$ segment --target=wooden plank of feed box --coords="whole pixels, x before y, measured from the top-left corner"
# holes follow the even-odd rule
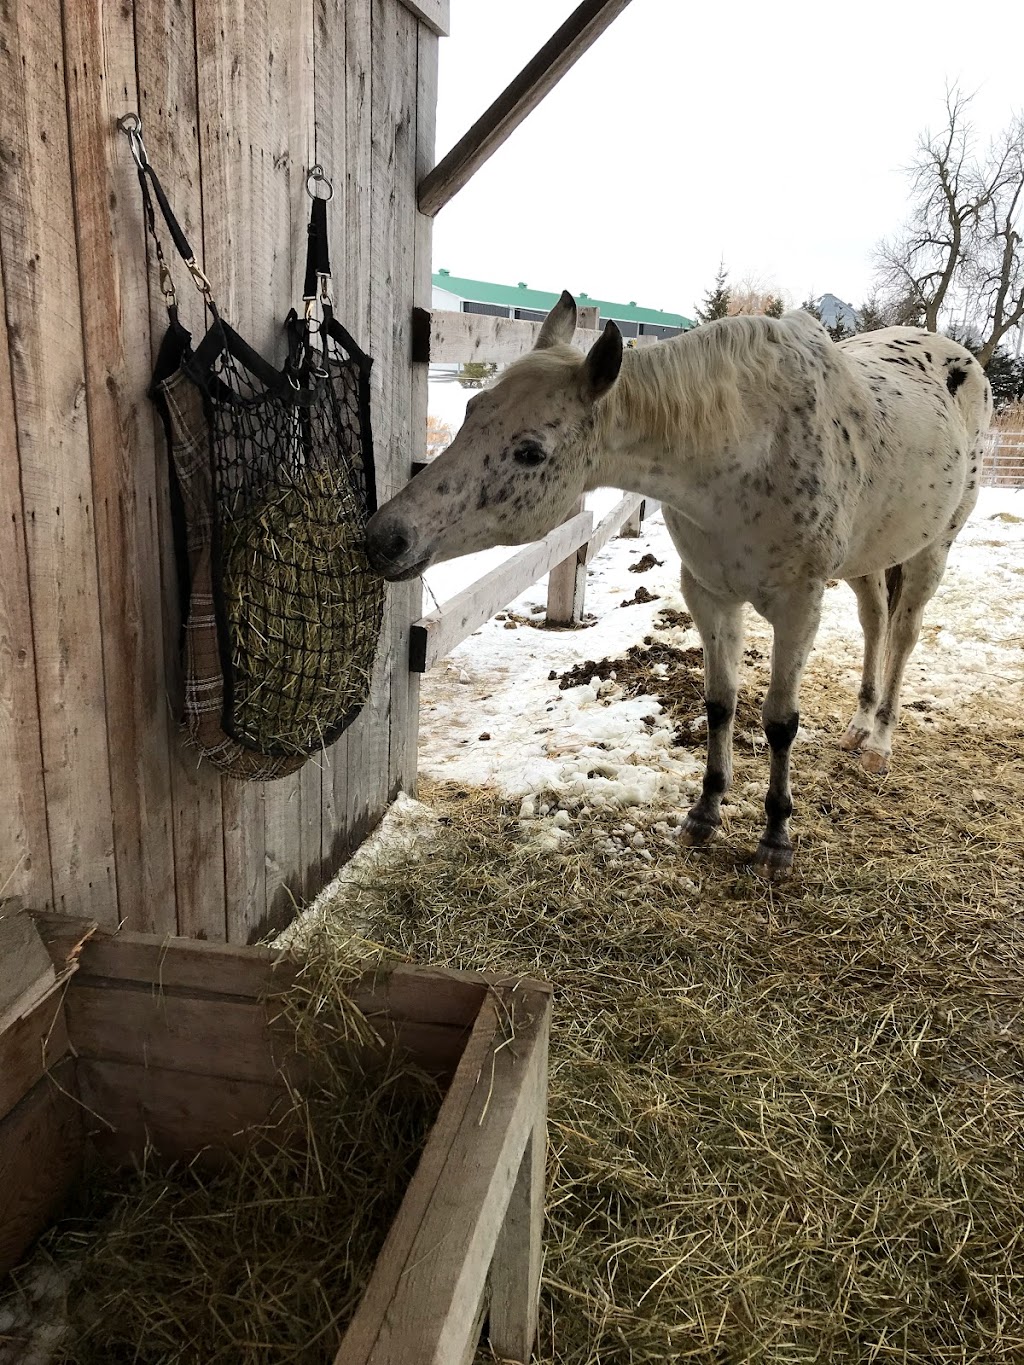
[[[59,1213],[80,1168],[83,1141],[82,1110],[74,1095],[74,1061],[68,1057],[42,1078],[0,1122],[0,1275],[6,1274],[20,1259],[23,1253]]]
[[[63,1005],[65,988],[62,982],[53,987],[48,995],[34,1005],[27,1013],[0,1032],[0,1117],[11,1110],[45,1074],[47,1069],[62,1058],[70,1050]]]
[[[0,902],[0,1031],[27,1011],[49,992],[57,979],[54,965],[32,918],[21,907],[19,902]]]
[[[99,1156],[118,1164],[137,1160],[140,1152],[151,1146],[162,1158],[190,1160],[198,1153],[208,1154],[207,1164],[217,1164],[217,1153],[242,1150],[252,1141],[249,1130],[270,1120],[277,1111],[291,1102],[280,1080],[270,1083],[206,1075],[115,1061],[80,1058],[78,1065],[79,1092],[86,1111],[82,1122]]]
[[[150,986],[125,983],[91,984],[87,977],[69,993],[66,1003],[69,1030],[78,1056],[272,1084],[284,1067],[295,1063],[293,1032],[286,1027],[273,1028],[264,1005],[248,1000],[200,998],[166,989],[156,994]]]
[[[543,1106],[539,1098],[546,1082],[546,1040],[550,1017],[550,990],[515,990],[494,990],[482,1008],[452,1084],[363,1299],[336,1358],[335,1365],[404,1365],[412,1359],[423,1365],[449,1365],[469,1358],[488,1273],[531,1137],[542,1143]],[[533,1337],[536,1318],[536,1294],[521,1304],[515,1333],[520,1344]],[[531,1263],[523,1275],[517,1262],[517,1283],[530,1284],[533,1278]],[[506,1346],[492,1334],[493,1349],[504,1355]],[[506,1312],[500,1322],[510,1333],[513,1314]],[[531,1151],[528,1179],[539,1169]],[[505,1023],[514,1018],[515,1028],[506,1036]],[[539,1195],[531,1190],[528,1202],[532,1208]],[[539,1252],[531,1257],[539,1272]],[[509,1262],[497,1268],[509,1274]]]

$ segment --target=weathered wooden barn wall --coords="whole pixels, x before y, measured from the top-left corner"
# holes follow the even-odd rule
[[[222,779],[181,744],[174,715],[178,624],[162,436],[144,391],[167,315],[147,258],[134,165],[115,120],[130,109],[141,113],[147,147],[228,317],[255,345],[280,356],[280,321],[301,295],[309,166],[320,161],[337,186],[330,214],[337,314],[373,357],[373,415],[379,494],[387,497],[407,479],[426,417],[426,370],[409,362],[413,302],[429,306],[430,222],[416,212],[415,184],[432,162],[438,37],[416,14],[441,12],[436,0],[8,0],[0,12],[0,253],[6,344],[0,347],[2,560],[0,574],[0,894],[138,929],[245,942],[321,886],[415,772],[416,678],[407,668],[408,626],[420,610],[410,586],[392,589],[371,706],[331,751],[290,779],[257,787]],[[199,298],[174,257],[183,320],[196,331],[204,325]]]

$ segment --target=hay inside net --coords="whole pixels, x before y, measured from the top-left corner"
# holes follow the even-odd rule
[[[233,690],[231,717],[236,737],[264,753],[308,753],[324,743],[323,717],[341,717],[367,701],[384,604],[384,582],[371,571],[364,550],[364,518],[350,489],[331,470],[311,471],[302,479],[224,521],[221,584],[228,629]]]
[[[67,1331],[52,1359],[70,1365],[112,1365],[123,1360],[144,1365],[229,1365],[287,1362],[329,1365],[365,1286],[441,1101],[436,1085],[386,1051],[348,997],[357,970],[351,943],[310,944],[310,964],[281,1004],[286,1017],[294,1021],[299,1053],[311,1061],[315,1078],[273,1123],[254,1131],[252,1144],[215,1171],[198,1162],[169,1169],[150,1159],[135,1174],[94,1169],[78,1196],[76,1209],[49,1233],[35,1259],[50,1258],[67,1274]]]

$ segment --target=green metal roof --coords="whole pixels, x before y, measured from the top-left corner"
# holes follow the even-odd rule
[[[516,287],[452,276],[447,270],[442,269],[432,275],[434,287],[450,291],[464,300],[501,306],[548,310],[557,302],[561,293],[532,289],[522,282]],[[640,307],[633,301],[623,304],[593,298],[582,292],[574,295],[579,306],[598,307],[601,316],[624,321],[682,328],[693,327],[693,321],[685,316],[656,309]]]

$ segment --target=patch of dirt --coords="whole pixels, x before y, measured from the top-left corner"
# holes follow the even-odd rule
[[[687,629],[693,625],[693,620],[688,612],[669,607],[660,610],[655,621],[655,628],[665,630],[673,628]]]
[[[644,572],[652,568],[663,565],[664,561],[656,558],[652,553],[648,552],[641,557],[635,564],[628,566],[628,571],[634,573],[639,573]]]
[[[620,603],[620,607],[628,607],[633,605],[646,604],[658,600],[660,595],[651,593],[645,586],[640,585],[632,598],[626,599]]]
[[[1024,523],[1024,518],[1015,515],[1009,512],[1004,511],[996,513],[989,517],[989,520],[995,520],[1010,524],[1020,524]]]
[[[647,636],[644,644],[632,646],[620,659],[585,660],[560,675],[553,671],[549,676],[553,682],[557,677],[560,690],[586,685],[596,676],[603,681],[614,678],[627,696],[655,695],[676,727],[674,739],[677,745],[692,747],[703,726],[705,715],[702,650],[697,647],[682,649]],[[737,708],[736,737],[738,743],[745,743],[746,731],[761,732],[760,698],[766,681],[766,673],[761,668],[752,688],[745,688],[742,680]],[[744,653],[748,664],[758,665],[763,657],[758,650],[749,649]]]

